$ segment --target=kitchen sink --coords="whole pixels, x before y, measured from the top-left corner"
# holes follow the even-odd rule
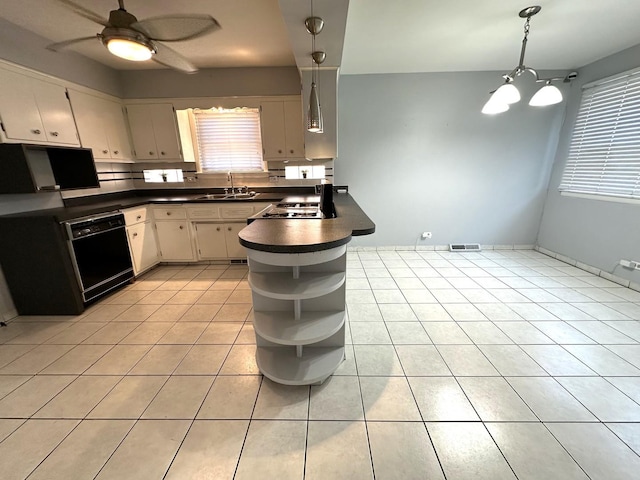
[[[219,194],[209,194],[196,198],[196,200],[226,200],[247,199],[251,199],[257,197],[260,193],[250,192],[249,193]]]
[[[224,199],[229,195],[227,194],[209,194],[199,197],[197,197],[196,200],[220,200]]]
[[[225,197],[228,199],[248,199],[257,197],[260,193],[250,192],[248,193],[242,193],[230,194]]]

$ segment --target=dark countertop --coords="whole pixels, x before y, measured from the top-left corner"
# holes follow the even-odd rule
[[[240,243],[245,247],[264,251],[282,253],[302,253],[329,249],[349,243],[352,236],[373,234],[376,226],[348,193],[334,193],[334,201],[337,217],[329,219],[256,219],[239,233]],[[168,190],[144,193],[124,192],[120,194],[103,195],[87,198],[72,199],[66,207],[17,213],[1,216],[8,219],[18,217],[51,217],[55,222],[60,222],[148,204],[189,204],[198,203],[214,204],[273,203],[282,201],[293,202],[309,202],[318,201],[318,197],[312,193],[314,189],[291,189],[283,188],[276,191],[259,192],[257,196],[251,199],[221,200],[203,200],[198,198],[209,192],[184,192]]]
[[[123,196],[108,196],[103,200],[93,201],[89,203],[50,209],[16,213],[5,216],[10,217],[41,216],[52,216],[58,223],[78,218],[149,204],[174,204],[195,203],[218,204],[265,203],[277,202],[290,197],[285,190],[281,192],[262,192],[250,199],[210,200],[202,200],[203,193],[182,193],[172,194],[168,192],[163,195],[139,195],[131,194]]]
[[[304,253],[325,250],[347,244],[353,236],[366,235],[374,233],[375,225],[348,193],[334,193],[334,201],[337,217],[329,219],[256,219],[239,233],[240,243],[247,248],[262,251],[277,253]]]

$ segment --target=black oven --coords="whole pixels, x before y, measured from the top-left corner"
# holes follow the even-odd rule
[[[64,222],[67,233],[70,252],[77,279],[81,289],[84,302],[89,302],[133,278],[133,270],[126,233],[124,215],[118,212],[112,212],[95,216],[86,217]]]

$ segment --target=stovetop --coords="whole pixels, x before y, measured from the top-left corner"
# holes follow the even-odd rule
[[[271,205],[254,216],[253,218],[290,219],[322,219],[323,216],[318,203],[307,203],[301,202],[299,203],[280,203],[275,205]]]

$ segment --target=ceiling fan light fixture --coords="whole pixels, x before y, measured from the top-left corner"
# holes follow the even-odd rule
[[[547,106],[557,104],[562,102],[563,98],[562,94],[559,89],[548,81],[541,89],[537,91],[531,99],[529,103],[530,106]]]
[[[117,37],[104,39],[103,41],[110,53],[121,58],[132,61],[145,61],[150,59],[156,52],[156,50],[151,42],[149,42],[139,39]]]

